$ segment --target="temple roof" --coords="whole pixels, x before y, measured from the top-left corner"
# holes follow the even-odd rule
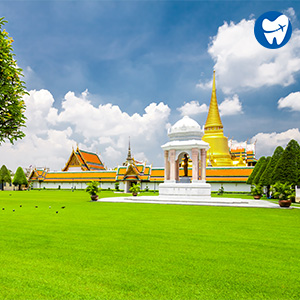
[[[69,171],[71,167],[72,168],[79,168],[83,171],[106,170],[105,169],[105,168],[99,157],[96,153],[92,153],[87,151],[81,150],[77,147],[77,149],[72,151],[71,155],[62,171]]]
[[[215,73],[215,71],[214,70],[213,77],[213,83],[211,99],[210,103],[209,110],[206,122],[204,128],[207,129],[213,127],[218,127],[218,129],[222,129],[223,128],[223,124],[222,124],[219,112],[216,94]]]

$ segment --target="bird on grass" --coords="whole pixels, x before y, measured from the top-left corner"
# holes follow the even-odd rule
[[[38,208],[38,206],[35,206],[35,208]]]
[[[22,207],[22,205],[19,206]]]
[[[5,208],[2,208],[2,210],[5,210]]]
[[[15,209],[13,209],[13,212],[15,212]]]
[[[59,211],[56,211],[56,215],[58,212]]]
[[[60,208],[64,209],[66,207],[64,206]]]

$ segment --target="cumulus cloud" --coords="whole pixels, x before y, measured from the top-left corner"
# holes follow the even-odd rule
[[[63,168],[72,150],[78,144],[81,149],[92,151],[98,151],[105,165],[112,167],[122,163],[126,158],[129,135],[131,137],[133,154],[137,152],[139,157],[155,157],[155,153],[161,152],[160,146],[165,139],[167,122],[170,112],[170,108],[162,102],[149,104],[145,109],[144,114],[136,114],[130,115],[120,109],[117,105],[107,104],[96,106],[91,102],[87,90],[77,97],[74,92],[68,92],[65,96],[60,110],[54,107],[54,98],[48,90],[33,90],[23,97],[27,107],[26,114],[27,120],[26,137],[16,142],[15,145],[5,144],[0,147],[0,155],[10,168],[14,169],[19,165],[26,167],[33,165],[40,167],[47,167],[58,170]]]
[[[294,8],[291,7],[283,11],[283,15],[284,14],[290,19],[292,23],[297,20],[296,14]]]
[[[300,111],[300,92],[293,92],[295,93],[291,93],[287,96],[279,99],[278,102],[278,108],[281,109],[285,108],[289,108],[293,111]]]
[[[202,104],[200,105],[198,101],[192,101],[187,103],[186,103],[181,107],[176,109],[181,113],[182,117],[183,116],[187,115],[188,116],[196,115],[201,113],[208,112],[208,107],[206,104]]]
[[[28,95],[24,95],[24,99],[26,106],[25,116],[27,117],[26,128],[27,126],[27,132],[38,134],[47,133],[49,123],[52,123],[51,119],[51,115],[56,112],[53,107],[54,99],[52,95],[49,91],[43,89],[38,91],[34,90],[30,91]]]
[[[210,81],[202,82],[201,81],[195,86],[198,88],[205,90],[211,90],[212,88],[213,82],[211,79]]]
[[[254,28],[255,20],[243,20],[236,24],[233,22],[228,23],[226,22],[218,28],[218,32],[212,39],[208,48],[208,52],[215,62],[215,68],[219,86],[223,92],[228,94],[233,93],[241,89],[258,88],[265,86],[272,86],[274,85],[287,86],[295,82],[295,74],[300,71],[300,31],[294,28],[291,40],[283,47],[275,50],[265,48],[258,43],[254,35]],[[208,83],[199,83],[198,87],[205,87]]]
[[[225,100],[219,105],[220,115],[223,116],[231,115],[242,114],[243,113],[242,109],[242,105],[239,99],[238,95],[235,94],[232,98],[225,98]]]
[[[104,142],[108,138],[123,136],[143,136],[144,139],[151,140],[156,133],[156,129],[164,126],[168,118],[170,112],[170,108],[162,102],[158,104],[154,103],[149,104],[145,109],[145,113],[142,115],[136,113],[131,116],[125,112],[121,111],[119,106],[108,103],[95,107],[87,98],[86,94],[77,97],[73,92],[68,92],[65,96],[64,100],[62,103],[62,110],[59,114],[56,109],[56,115],[52,115],[54,124],[66,122],[72,124],[75,132],[84,136],[87,142],[100,137]]]
[[[299,128],[294,128],[288,130],[284,132],[279,133],[275,132],[271,133],[259,133],[254,136],[251,140],[252,143],[256,141],[256,151],[257,155],[255,156],[259,157],[263,155],[266,155],[271,156],[277,146],[281,146],[285,148],[288,142],[292,139],[294,139],[300,142],[300,133]]]
[[[122,153],[123,152],[119,151],[113,147],[111,146],[107,146],[109,147],[106,147],[104,152],[103,155],[107,158],[113,160],[120,160],[122,159]],[[121,161],[119,162],[121,165]]]

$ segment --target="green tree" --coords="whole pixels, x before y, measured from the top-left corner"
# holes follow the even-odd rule
[[[2,191],[4,188],[4,183],[11,183],[11,176],[9,170],[5,167],[7,166],[3,165],[0,170],[0,179]]]
[[[19,166],[15,174],[13,179],[13,183],[15,186],[19,186],[19,190],[21,189],[21,185],[26,185],[27,187],[28,183],[28,182],[24,172],[22,168],[20,167]]]
[[[0,18],[0,143],[5,141],[7,139],[12,143],[16,140],[25,136],[21,129],[25,126],[25,118],[24,114],[25,108],[25,104],[22,98],[25,93],[25,89],[24,82],[19,79],[22,75],[22,69],[18,68],[14,57],[12,45],[13,39],[9,37],[7,32],[2,28],[6,22],[4,18]]]
[[[296,140],[291,140],[288,144],[286,148],[280,157],[272,174],[272,184],[275,184],[276,182],[287,183],[294,186],[300,183],[300,147]]]
[[[271,159],[265,169],[262,175],[261,176],[259,183],[260,185],[265,186],[269,189],[269,188],[272,183],[272,174],[275,168],[278,161],[282,154],[283,154],[284,150],[281,146],[278,146],[275,150],[273,154]]]
[[[253,184],[253,181],[255,177],[259,171],[263,163],[264,164],[266,159],[263,155],[258,161],[255,166],[252,172],[248,178],[246,183],[249,184]]]
[[[270,155],[269,157],[268,157],[264,160],[262,162],[260,168],[257,172],[252,182],[252,184],[258,185],[261,177],[265,170],[271,159]]]

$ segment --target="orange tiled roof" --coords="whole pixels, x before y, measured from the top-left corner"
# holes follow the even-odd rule
[[[48,169],[33,169],[30,174],[28,178],[29,182],[31,180],[43,180],[48,171]]]
[[[76,151],[73,150],[65,166],[62,170],[63,171],[67,171],[71,168],[76,167],[76,168],[80,167],[82,171],[105,170],[105,168],[98,155],[97,154],[81,150],[77,147]]]
[[[80,157],[84,159],[81,160],[83,160],[90,170],[103,170],[105,169],[104,166],[99,157],[96,153],[93,153],[77,149],[77,152]]]
[[[74,172],[48,172],[44,179],[45,182],[55,182],[59,181],[72,182],[82,182],[91,181],[110,182],[115,181],[116,175],[116,171],[112,170],[108,171],[104,170],[100,171],[98,171]]]

